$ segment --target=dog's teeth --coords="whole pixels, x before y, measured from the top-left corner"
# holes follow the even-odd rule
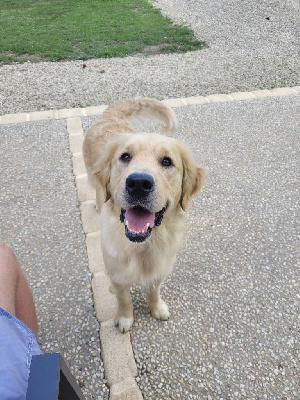
[[[126,226],[128,226],[128,220],[126,220],[125,223]]]

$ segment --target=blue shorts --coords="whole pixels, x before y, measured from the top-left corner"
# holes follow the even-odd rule
[[[41,351],[39,347],[34,334],[28,327],[19,320],[1,308],[0,309],[0,400],[25,400],[27,390],[30,367],[32,356],[41,354]]]

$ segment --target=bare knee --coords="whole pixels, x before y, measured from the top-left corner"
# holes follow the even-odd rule
[[[4,270],[8,268],[11,272],[13,274],[19,271],[19,267],[17,259],[12,249],[6,244],[2,242],[0,242],[0,269]]]
[[[5,243],[0,241],[0,254],[4,253],[7,254],[14,255],[13,250]]]
[[[15,302],[16,290],[19,277],[19,268],[18,263],[13,251],[9,246],[2,242],[0,242],[0,307],[4,309],[13,315],[15,315]]]
[[[25,324],[37,335],[37,321],[33,299],[30,290],[13,251],[10,247],[2,242],[0,242],[0,307],[2,308],[19,319]]]

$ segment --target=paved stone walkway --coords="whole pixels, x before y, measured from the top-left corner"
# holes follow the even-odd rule
[[[109,282],[105,274],[99,241],[100,234],[97,214],[93,206],[95,195],[87,180],[82,157],[83,132],[106,106],[67,110],[57,110],[0,116],[1,224],[0,239],[11,245],[15,250],[34,292],[40,324],[41,344],[43,351],[61,351],[88,399],[132,399],[230,399],[255,398],[297,399],[297,364],[299,360],[296,322],[299,303],[299,276],[296,269],[296,208],[297,204],[296,135],[299,131],[300,87],[168,100],[175,109],[181,126],[177,137],[186,141],[193,149],[199,162],[208,169],[208,178],[201,194],[192,204],[188,213],[188,228],[186,244],[163,291],[171,309],[171,319],[167,324],[151,319],[139,287],[134,291],[135,321],[131,334],[121,335],[112,324],[117,302],[109,289]]]

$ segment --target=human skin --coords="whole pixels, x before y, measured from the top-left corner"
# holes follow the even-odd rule
[[[38,329],[37,318],[33,298],[31,292],[15,255],[11,248],[4,243],[0,242],[0,307],[23,322],[35,335],[37,339]]]

